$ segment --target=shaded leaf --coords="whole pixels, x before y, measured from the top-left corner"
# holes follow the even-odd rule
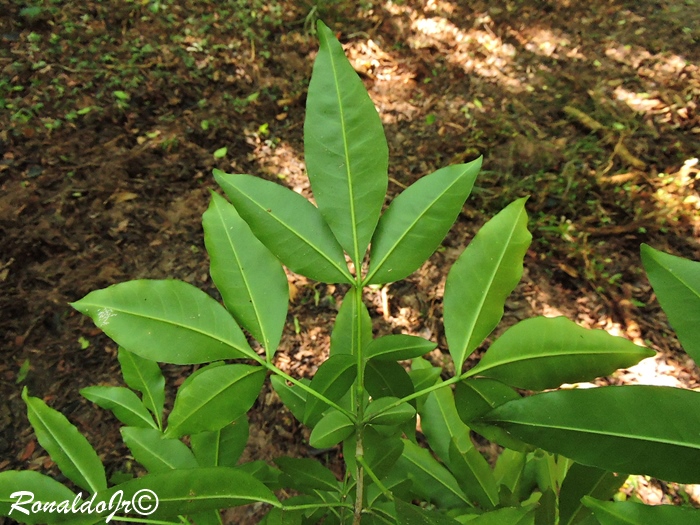
[[[140,463],[151,473],[161,472],[174,469],[180,469],[195,468],[199,466],[191,450],[182,442],[176,439],[165,438],[161,432],[156,429],[148,428],[124,427],[120,429],[124,441],[135,459]]]
[[[285,379],[274,374],[270,379],[274,389],[284,404],[298,421],[302,422],[304,418],[304,414],[306,405],[307,392],[298,386],[288,385]],[[310,383],[309,379],[302,379],[302,382]]]
[[[106,489],[107,485],[104,468],[97,454],[84,436],[78,432],[77,428],[69,422],[63,414],[47,406],[41,399],[29,396],[25,387],[22,392],[22,398],[27,405],[29,421],[33,428],[39,443],[49,454],[58,467],[65,476],[78,486],[92,493]]]
[[[289,292],[287,278],[279,261],[254,235],[245,221],[240,217],[235,208],[222,197],[212,191],[212,199],[209,207],[203,216],[204,237],[206,248],[211,260],[211,277],[221,294],[226,307],[240,325],[247,330],[266,350],[269,360],[280,341],[287,313]]]
[[[162,416],[165,392],[165,380],[158,364],[155,362],[128,351],[120,347],[118,351],[118,358],[125,383],[132,389],[142,393],[142,402],[146,407],[155,416],[159,429],[162,422]]]
[[[214,466],[222,466],[235,467],[245,448],[249,437],[249,426],[246,414],[242,415],[230,424],[216,431],[202,432],[190,436],[191,447],[199,465],[203,467]]]
[[[631,502],[602,502],[586,496],[583,501],[584,505],[591,509],[601,525],[700,525],[700,510],[684,507],[679,507],[668,505],[649,506]]]
[[[355,291],[351,288],[345,295],[343,299],[331,334],[330,351],[331,356],[338,354],[349,354],[354,355],[357,348],[367,346],[372,340],[372,322],[367,308],[364,303],[357,304],[357,299]],[[360,318],[360,332],[358,335],[358,315]]]
[[[386,408],[400,400],[396,397],[385,397],[374,400],[369,404],[364,413],[365,419],[368,423],[375,425],[396,425],[411,419],[415,416],[416,412],[415,408],[408,403],[404,402],[390,408]]]
[[[337,354],[324,361],[318,369],[309,386],[331,402],[336,402],[346,394],[354,382],[357,372],[357,363],[354,357],[348,354]],[[314,426],[322,413],[330,406],[320,398],[307,396],[303,422],[307,425]]]
[[[219,430],[247,412],[258,397],[266,374],[263,367],[238,364],[218,366],[201,373],[188,384],[183,384],[178,391],[172,411],[169,416],[166,437],[179,437],[186,434],[194,434],[199,432]]]
[[[419,507],[403,501],[399,499],[394,500],[398,522],[402,525],[458,525],[459,522],[435,510],[430,510]]]
[[[293,481],[290,487],[305,492],[311,490],[334,491],[338,491],[339,484],[334,474],[329,470],[313,459],[303,458],[280,457],[274,460],[282,472],[288,476]]]
[[[396,362],[376,360],[372,359],[367,362],[365,369],[365,387],[368,393],[375,399],[392,396],[398,398],[403,398],[413,393],[413,383],[404,368]]]
[[[611,471],[650,475],[665,480],[686,483],[698,483],[700,479],[700,420],[687,416],[696,412],[700,397],[699,392],[666,387],[636,386],[614,386],[580,390],[565,390],[545,393],[509,402],[498,407],[484,416],[484,422],[501,426],[516,437],[550,452],[557,453],[581,463]]]
[[[319,449],[333,447],[342,441],[354,432],[355,428],[354,424],[345,414],[334,409],[330,409],[319,421],[314,427],[309,438],[309,444],[313,447]]]
[[[134,280],[92,292],[80,300],[70,305],[92,318],[98,328],[102,329],[108,336],[129,351],[151,360],[177,364],[191,364],[209,362],[219,359],[258,358],[247,343],[243,333],[225,308],[204,292],[185,282],[173,280]]]
[[[102,408],[112,411],[117,418],[126,425],[130,426],[148,428],[157,428],[153,419],[144,405],[134,392],[124,387],[96,386],[82,388],[79,393],[87,399],[95,403]]]
[[[626,481],[627,475],[610,472],[594,467],[574,463],[570,468],[562,484],[559,496],[559,525],[574,525],[581,522],[592,515],[592,511],[583,505],[582,498],[586,496],[605,501],[612,498]]]

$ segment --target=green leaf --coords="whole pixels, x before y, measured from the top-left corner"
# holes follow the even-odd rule
[[[230,424],[219,430],[203,432],[191,435],[190,439],[192,450],[199,465],[203,467],[214,466],[220,466],[235,467],[245,448],[249,437],[249,426],[246,414],[242,415]]]
[[[259,522],[262,525],[303,525],[304,509],[295,509],[289,510],[277,508],[272,508],[266,515],[263,521]],[[287,503],[286,499],[284,503]]]
[[[474,420],[482,416],[494,408],[514,399],[519,399],[520,395],[510,387],[498,381],[486,378],[477,378],[462,381],[455,386],[455,402],[459,416],[463,422],[467,424],[473,430],[491,441],[507,448],[523,451],[528,451],[532,447],[516,439],[499,427],[476,423]]]
[[[163,472],[169,470],[195,468],[199,466],[190,449],[183,443],[177,439],[165,438],[162,433],[156,429],[129,427],[120,428],[124,442],[131,452],[135,460],[141,464],[151,473]]]
[[[527,216],[524,208],[525,198],[513,202],[483,226],[449,271],[445,286],[444,301],[444,321],[445,333],[455,368],[459,372],[469,354],[479,346],[501,320],[505,300],[518,283],[522,275],[523,259],[532,237],[527,229]]]
[[[273,375],[270,379],[273,388],[285,405],[299,422],[303,422],[306,404],[307,392],[295,385],[287,385],[286,380],[279,376]],[[310,383],[309,379],[304,381]]]
[[[398,523],[405,525],[458,525],[459,522],[435,510],[428,510],[411,504],[398,499],[394,501],[396,510],[396,514],[399,520]]]
[[[332,356],[320,365],[309,386],[331,402],[336,402],[346,394],[354,382],[357,372],[357,364],[355,358],[348,354],[339,354]],[[330,406],[325,402],[317,397],[307,396],[303,422],[312,427],[317,423],[321,415]]]
[[[526,454],[516,450],[506,449],[502,451],[497,460],[494,469],[494,475],[496,479],[497,486],[502,487],[506,487],[511,493],[515,493],[518,489],[519,484],[524,472],[524,468],[526,464]]]
[[[581,390],[565,390],[545,393],[509,402],[486,414],[484,422],[500,426],[518,438],[550,452],[557,453],[581,463],[611,471],[650,475],[661,479],[683,483],[700,483],[700,419],[688,415],[696,413],[700,402],[700,393],[668,387],[636,386],[611,386]]]
[[[274,460],[282,472],[288,476],[292,482],[291,488],[304,492],[311,490],[332,491],[338,491],[339,484],[335,476],[331,471],[324,467],[317,461],[306,458],[281,457]]]
[[[118,358],[125,383],[132,389],[142,393],[142,403],[149,409],[156,419],[159,427],[161,426],[165,392],[165,380],[161,371],[157,363],[139,356],[120,347],[118,351]]]
[[[215,150],[213,154],[214,158],[219,159],[220,159],[226,156],[227,152],[227,147],[222,147],[216,150]]]
[[[59,504],[64,501],[73,502],[76,495],[65,486],[49,477],[33,471],[5,471],[0,473],[0,516],[8,516],[21,523],[34,524],[52,523],[60,520],[55,512],[42,511],[32,512],[32,503],[39,501],[46,502],[55,502]],[[16,492],[27,492],[33,494],[19,495],[9,497]],[[27,510],[30,514],[25,514],[19,509]],[[19,507],[12,508],[13,503]]]
[[[700,307],[700,262],[692,261],[664,253],[643,244],[641,250],[642,262],[659,301],[685,350],[693,359],[696,363],[700,363],[700,330],[697,324]]]
[[[471,525],[535,525],[535,506],[528,506],[526,507],[507,507],[487,512],[473,519],[462,522]]]
[[[22,398],[27,405],[29,421],[35,432],[38,442],[49,454],[63,474],[74,483],[80,487],[93,493],[107,488],[107,484],[104,468],[95,451],[84,436],[79,433],[76,427],[69,422],[63,414],[47,406],[41,399],[28,396],[26,386],[22,392]]]
[[[611,499],[625,482],[627,476],[580,464],[575,462],[570,468],[562,484],[559,496],[559,525],[575,525],[592,515],[592,511],[582,504],[582,497],[588,496],[605,501]]]
[[[423,355],[430,352],[436,348],[438,344],[420,337],[401,334],[380,337],[371,341],[364,352],[364,357],[367,359],[373,358],[379,360],[383,360],[394,361],[412,359]]]
[[[380,479],[389,473],[403,453],[404,446],[403,440],[396,436],[385,436],[380,434],[373,427],[365,427],[363,434],[363,439],[364,453],[366,462],[376,476]],[[354,461],[354,448],[351,452],[351,456]]]
[[[372,339],[372,322],[366,306],[361,302],[358,312],[357,298],[354,291],[351,287],[345,295],[342,301],[331,336],[330,351],[331,356],[338,354],[353,354],[358,347],[367,345]],[[360,331],[361,335],[358,335],[358,324],[357,320],[358,314],[360,317]],[[362,340],[359,343],[358,338]]]
[[[591,509],[601,525],[700,525],[700,511],[696,509],[666,505],[651,506],[630,502],[602,502],[587,496],[583,500],[584,505]]]
[[[420,411],[422,429],[432,449],[446,464],[457,480],[461,488],[469,499],[477,502],[485,508],[493,508],[498,502],[498,491],[493,474],[487,462],[475,448],[469,436],[469,428],[461,421],[456,408],[453,394],[448,386],[429,393]]]
[[[156,428],[156,424],[144,405],[134,392],[124,387],[96,386],[82,388],[79,393],[87,399],[95,403],[102,408],[112,411],[117,418],[126,425],[137,427],[150,428]]]
[[[306,116],[304,126],[304,146],[306,166],[314,195],[320,211],[341,245],[352,258],[358,269],[377,224],[388,185],[388,148],[380,118],[361,80],[348,61],[341,46],[329,28],[319,21],[317,27],[320,44],[308,90]]]
[[[409,420],[415,416],[416,412],[415,408],[405,401],[396,406],[390,407],[400,399],[396,397],[383,397],[385,398],[374,399],[365,410],[364,415],[367,422],[374,425],[397,425]]]
[[[554,389],[564,383],[573,383],[587,381],[610,374],[619,368],[629,367],[648,357],[655,355],[654,351],[636,345],[625,338],[613,336],[602,330],[588,330],[563,317],[550,318],[538,317],[522,321],[510,328],[489,347],[476,367],[469,371],[468,375],[481,375],[496,379],[513,387],[532,390]]]
[[[91,317],[98,328],[127,350],[151,360],[178,364],[197,364],[221,359],[258,358],[249,346],[242,331],[224,308],[206,293],[185,282],[173,280],[135,280],[111,286],[105,289],[94,291],[71,305],[79,311]]]
[[[265,376],[265,369],[261,367],[238,364],[215,367],[199,374],[188,384],[183,384],[179,389],[172,411],[169,416],[166,437],[179,437],[186,434],[193,434],[204,431],[214,431],[222,428],[248,411],[259,395]]]
[[[413,384],[405,369],[397,363],[392,361],[384,361],[371,359],[367,363],[365,369],[365,388],[372,398],[377,399],[392,396],[398,398],[402,398],[414,393]]]
[[[239,469],[224,467],[212,467],[208,468],[180,469],[147,475],[112,487],[101,499],[108,501],[113,494],[122,489],[124,495],[122,501],[130,500],[139,491],[152,491],[158,498],[157,509],[147,517],[151,519],[175,518],[179,515],[195,513],[208,510],[234,507],[258,502],[267,503],[279,507],[280,503],[271,491],[251,475]],[[146,505],[155,503],[145,495],[146,501],[140,502]]]
[[[212,199],[209,207],[203,216],[204,237],[206,248],[211,260],[211,277],[221,294],[226,307],[240,325],[247,330],[266,349],[267,357],[271,358],[280,341],[287,313],[289,292],[287,278],[279,261],[255,236],[233,206],[222,197],[212,191]]]
[[[418,180],[394,199],[379,221],[376,231],[372,239],[369,269],[364,284],[380,284],[397,281],[406,277],[419,268],[421,264],[427,260],[438,247],[456,220],[472,188],[482,162],[480,158],[473,162],[445,167]]]
[[[345,414],[334,409],[330,409],[318,422],[314,427],[309,438],[309,443],[313,448],[321,449],[333,447],[342,441],[354,432],[355,428],[354,424]]]
[[[352,282],[352,277],[348,270],[343,250],[317,208],[301,195],[281,185],[248,175],[230,175],[214,169],[215,179],[229,198],[242,218],[246,221],[257,238],[290,270],[315,280],[331,283]]]
[[[472,505],[462,491],[453,475],[435,459],[428,450],[422,448],[408,440],[403,439],[404,447],[403,454],[392,470],[392,475],[409,479],[413,482],[412,490],[417,496],[446,509]]]

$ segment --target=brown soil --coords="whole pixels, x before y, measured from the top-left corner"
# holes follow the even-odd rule
[[[92,290],[135,278],[178,278],[216,294],[209,275],[200,222],[214,184],[211,169],[255,174],[309,193],[304,174],[302,128],[306,90],[317,45],[308,28],[305,2],[230,1],[224,4],[185,1],[131,3],[111,2],[48,3],[38,16],[27,16],[23,3],[11,1],[0,15],[0,224],[0,399],[0,469],[33,469],[56,474],[55,466],[34,438],[20,394],[23,387],[66,415],[98,450],[110,474],[128,467],[115,418],[80,397],[79,388],[96,384],[120,384],[115,345],[68,305]],[[534,241],[527,256],[524,279],[507,305],[505,325],[533,315],[562,313],[587,326],[605,329],[648,344],[660,354],[650,365],[606,379],[614,383],[651,382],[699,388],[698,370],[674,338],[640,266],[639,247],[642,242],[681,256],[700,260],[700,232],[697,155],[700,150],[700,11],[696,1],[596,0],[590,2],[507,0],[465,2],[409,0],[358,5],[348,1],[319,13],[335,30],[382,116],[390,146],[390,196],[436,168],[484,155],[484,167],[474,191],[443,247],[414,275],[367,297],[377,333],[406,332],[433,338],[445,349],[441,320],[441,294],[447,270],[481,225],[509,202],[526,194]],[[311,376],[327,350],[329,330],[344,290],[291,275],[293,298],[278,363],[296,376]],[[303,442],[308,435],[267,388],[251,412],[251,459],[313,453]],[[172,391],[192,368],[163,366]],[[659,500],[675,500],[677,493],[663,485]],[[337,466],[337,451],[326,453],[329,464]],[[22,380],[19,368],[28,361],[31,369]],[[216,159],[213,152],[227,146],[227,155]]]

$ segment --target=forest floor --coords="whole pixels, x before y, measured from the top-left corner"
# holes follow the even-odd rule
[[[115,344],[67,304],[94,290],[135,278],[178,278],[216,294],[209,273],[200,220],[215,185],[211,169],[251,174],[277,181],[307,195],[302,135],[306,91],[317,46],[311,23],[317,14],[335,30],[374,101],[384,123],[390,147],[390,197],[436,168],[484,156],[483,169],[458,221],[439,250],[418,272],[367,297],[376,333],[403,332],[432,338],[445,348],[441,316],[442,288],[448,269],[481,225],[508,203],[525,195],[534,241],[526,257],[524,279],[508,302],[503,326],[531,316],[563,314],[585,326],[604,329],[657,349],[658,356],[601,381],[612,384],[645,383],[700,388],[699,369],[682,351],[644,275],[639,254],[641,243],[687,258],[700,260],[700,3],[696,0],[548,0],[403,1],[339,2],[324,10],[290,0],[39,2],[28,8],[18,0],[5,0],[0,27],[0,400],[0,469],[35,469],[56,474],[55,466],[34,438],[20,394],[23,387],[66,415],[95,446],[111,474],[130,468],[114,417],[80,397],[79,388],[97,384],[120,384]],[[344,290],[289,274],[292,302],[277,362],[295,376],[311,376],[328,349],[329,330]],[[308,435],[268,388],[251,411],[250,458],[270,459],[283,454],[306,456],[315,453],[304,443]],[[640,477],[626,490],[651,503],[693,501],[693,491]],[[192,367],[163,366],[171,393]],[[337,450],[324,453],[329,465],[337,465]],[[439,348],[431,359],[442,360]]]

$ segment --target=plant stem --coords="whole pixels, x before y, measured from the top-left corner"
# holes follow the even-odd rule
[[[355,395],[356,425],[355,429],[356,443],[356,449],[355,453],[356,461],[356,471],[355,475],[356,483],[355,506],[354,512],[353,525],[360,525],[363,507],[364,491],[364,470],[363,466],[364,462],[363,433],[364,425],[363,421],[364,415],[364,361],[362,353],[362,341],[363,337],[362,330],[362,285],[360,281],[359,270],[358,273],[357,281],[354,287],[356,314],[356,336],[354,342],[355,346],[354,350],[357,358],[357,379],[355,383]]]

